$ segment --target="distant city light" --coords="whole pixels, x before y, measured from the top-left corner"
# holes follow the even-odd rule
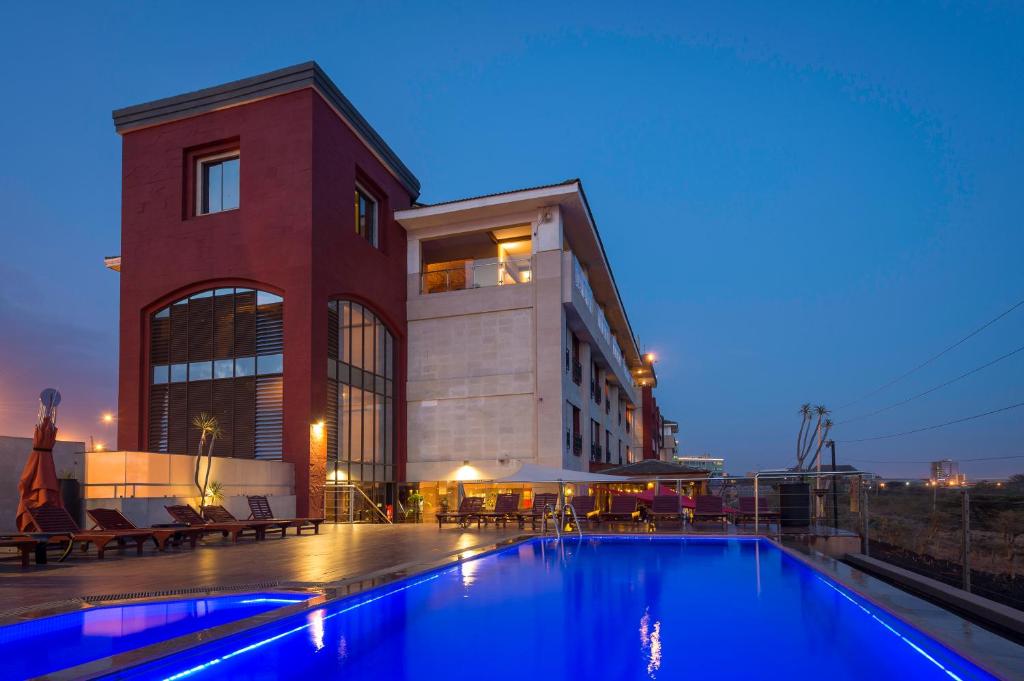
[[[101,417],[101,421],[105,424],[111,424],[114,420],[113,414],[109,412],[104,412]]]
[[[99,452],[103,452],[106,448],[104,444],[102,443],[95,443],[94,447],[94,451]]]

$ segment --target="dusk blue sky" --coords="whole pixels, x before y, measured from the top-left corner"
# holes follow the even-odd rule
[[[645,349],[657,352],[661,410],[679,423],[682,452],[724,455],[731,473],[792,464],[800,403],[844,404],[901,374],[1024,298],[1024,13],[1019,5],[760,3],[744,4],[467,3],[447,11],[420,3],[322,3],[146,3],[6,4],[0,35],[4,101],[0,116],[5,161],[0,168],[0,434],[28,434],[39,389],[52,384],[64,393],[63,436],[113,442],[113,428],[99,424],[99,413],[116,407],[118,275],[102,268],[102,256],[119,253],[120,145],[110,110],[315,59],[421,180],[425,203],[581,177],[635,331]],[[844,444],[845,440],[904,431],[1024,402],[1024,352],[924,398],[835,430],[840,461],[904,461],[1024,456],[1024,408],[929,432],[870,443]],[[1024,345],[1023,306],[913,376],[835,415],[837,422],[896,402]],[[963,464],[972,477],[1024,471],[1024,458]],[[925,463],[863,464],[883,474],[925,476]]]

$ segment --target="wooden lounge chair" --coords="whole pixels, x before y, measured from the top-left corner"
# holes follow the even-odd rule
[[[770,510],[768,504],[768,499],[765,497],[757,497],[757,507],[755,512],[755,497],[739,497],[739,509],[736,517],[737,521],[741,519],[753,522],[756,516],[759,521],[766,522],[773,522],[779,518],[779,512]]]
[[[695,508],[693,514],[694,521],[709,519],[720,519],[724,527],[728,522],[729,513],[724,509],[722,497],[713,495],[697,495],[695,501]]]
[[[147,540],[154,538],[149,530],[82,531],[66,509],[48,505],[29,509],[32,524],[38,532],[54,534],[50,541],[60,543],[64,542],[81,543],[83,552],[91,542],[97,549],[97,557],[102,560],[107,546],[114,541],[120,548],[129,542],[134,542],[139,555],[143,554],[143,548]]]
[[[637,497],[633,495],[620,495],[612,497],[611,504],[609,511],[600,513],[600,517],[602,521],[615,522],[628,522],[639,523],[640,514],[637,509],[638,501]]]
[[[657,495],[653,497],[651,506],[648,516],[648,521],[652,528],[656,528],[660,526],[662,522],[678,521],[682,527],[684,518],[681,506],[680,496],[673,494],[668,495]]]
[[[279,532],[282,538],[285,536],[286,530],[290,525],[290,521],[286,520],[249,520],[241,521],[236,518],[225,508],[221,505],[209,505],[201,508],[204,517],[210,521],[218,523],[229,523],[234,522],[244,524],[256,528],[261,528],[264,537],[267,531],[275,532]]]
[[[176,522],[192,527],[199,527],[209,531],[220,531],[224,537],[230,536],[233,543],[237,543],[239,538],[245,536],[245,532],[251,532],[257,541],[264,539],[264,530],[263,526],[237,522],[210,522],[206,520],[190,505],[173,505],[164,507]]]
[[[187,526],[160,528],[138,528],[118,510],[114,509],[96,508],[86,510],[95,525],[94,530],[107,531],[145,531],[151,533],[158,550],[163,551],[169,541],[177,541],[179,544],[181,539],[188,540],[192,548],[196,547],[197,540],[207,532],[204,528]]]
[[[287,522],[289,526],[296,527],[296,535],[301,535],[303,529],[312,529],[315,534],[319,534],[319,525],[324,522],[324,518],[304,518],[278,519],[274,517],[269,501],[266,496],[249,496],[247,499],[250,510],[250,519],[254,520]]]
[[[498,494],[495,501],[495,506],[492,511],[482,513],[481,516],[485,524],[493,522],[497,525],[507,526],[508,520],[513,520],[518,522],[520,527],[524,525],[518,508],[520,495],[510,493],[508,494]]]
[[[580,523],[588,522],[591,524],[596,524],[600,522],[601,516],[600,512],[596,509],[596,497],[592,495],[581,495],[568,498],[567,503],[571,504],[576,516]]]
[[[558,493],[541,493],[535,494],[531,508],[521,513],[519,517],[520,521],[520,527],[524,527],[526,522],[530,522],[532,531],[538,530],[538,525],[542,525],[545,517],[548,513],[547,508],[550,506],[553,512],[558,502]]]
[[[479,528],[481,521],[481,515],[483,511],[483,497],[473,497],[467,496],[463,498],[457,511],[439,512],[436,513],[439,529],[442,527],[443,522],[454,522],[464,528],[469,526],[474,519],[476,520]]]
[[[26,569],[30,564],[30,557],[35,551],[38,541],[30,537],[24,536],[2,536],[0,539],[0,547],[5,548],[16,548],[20,555],[21,566]]]

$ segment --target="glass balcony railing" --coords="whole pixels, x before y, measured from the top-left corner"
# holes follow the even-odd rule
[[[506,259],[486,258],[475,260],[467,260],[456,266],[432,269],[435,266],[427,265],[427,269],[421,273],[421,293],[425,294],[488,287],[529,283],[532,279],[531,258]]]

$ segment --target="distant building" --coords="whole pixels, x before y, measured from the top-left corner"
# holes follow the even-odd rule
[[[942,459],[944,460],[934,461],[930,464],[930,479],[935,482],[942,484],[949,484],[950,481],[960,481],[960,475],[958,462],[948,459]]]
[[[684,466],[709,472],[713,476],[719,476],[723,474],[724,468],[724,458],[715,457],[706,454],[702,455],[693,455],[673,456],[673,461]]]
[[[658,458],[663,461],[670,462],[678,455],[678,437],[679,427],[678,422],[667,420],[663,420],[662,425],[662,439],[661,446]]]

